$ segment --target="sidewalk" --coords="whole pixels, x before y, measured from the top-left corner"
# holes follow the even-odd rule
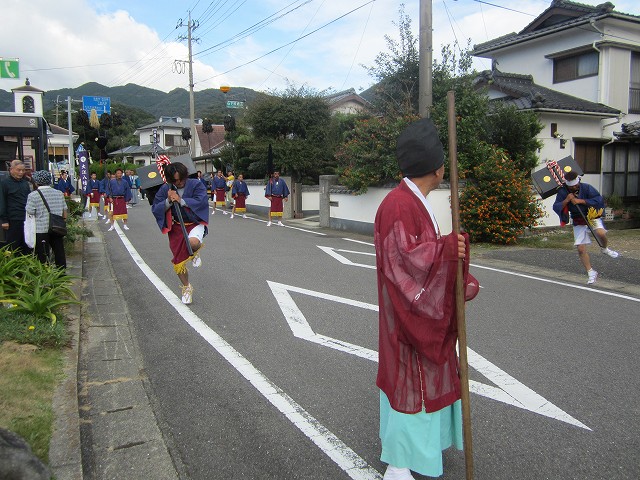
[[[81,289],[82,306],[79,310],[79,321],[72,321],[73,347],[68,359],[66,371],[67,379],[59,388],[54,399],[54,410],[57,416],[50,451],[50,467],[58,480],[143,478],[164,479],[179,478],[160,430],[145,388],[146,377],[139,361],[137,343],[132,332],[131,319],[108,257],[102,233],[95,219],[86,219],[85,224],[95,234],[84,241],[81,266],[74,266],[70,273],[82,278]]]

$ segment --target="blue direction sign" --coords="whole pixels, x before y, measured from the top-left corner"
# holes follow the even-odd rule
[[[104,113],[110,113],[111,108],[110,105],[110,97],[90,96],[82,96],[83,105],[83,109],[90,115],[91,110],[95,109],[97,114],[100,115]]]

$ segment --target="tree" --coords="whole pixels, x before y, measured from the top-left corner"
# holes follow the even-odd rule
[[[372,104],[383,114],[389,116],[408,116],[417,114],[418,110],[419,80],[419,54],[418,43],[411,30],[411,18],[404,13],[404,3],[399,6],[399,22],[391,22],[399,29],[399,40],[394,39],[387,35],[384,36],[387,46],[387,51],[379,53],[374,60],[375,66],[371,67],[363,66],[378,82],[375,88],[375,98]]]
[[[275,92],[270,96],[256,101],[246,116],[246,124],[252,128],[258,150],[254,151],[256,155],[263,155],[266,169],[266,149],[262,150],[265,144],[272,143],[276,166],[281,172],[290,174],[294,180],[314,183],[318,182],[318,175],[325,173],[332,173],[332,153],[328,147],[328,129],[330,121],[329,107],[320,93],[304,87],[297,88],[291,84],[284,92]]]

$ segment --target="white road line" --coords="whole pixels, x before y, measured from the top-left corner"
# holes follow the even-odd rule
[[[179,315],[243,376],[275,407],[296,427],[305,435],[343,470],[351,478],[355,480],[365,480],[382,479],[381,475],[362,458],[306,411],[281,389],[270,380],[227,342],[193,313],[186,305],[182,304],[180,298],[155,274],[138,253],[116,222],[116,231],[134,261],[149,280]]]
[[[470,380],[470,391],[485,397],[589,430],[591,429],[559,408],[471,349],[467,348],[469,365],[498,386],[493,386]],[[373,361],[378,363],[378,352],[364,347],[316,333],[309,324],[304,315],[291,296],[289,292],[293,292],[378,312],[377,305],[349,299],[302,288],[283,284],[271,281],[267,281],[294,336],[298,338],[362,358]]]
[[[326,236],[326,233],[303,229],[303,228],[291,226],[292,225],[282,224],[283,227],[296,230],[302,231],[308,233],[310,233],[321,236]],[[266,222],[268,221],[257,218],[251,217],[247,217],[247,220],[248,219],[264,223],[268,223]],[[272,224],[273,227],[281,227],[281,226]]]
[[[483,269],[516,276],[539,281],[587,291],[604,295],[620,298],[637,302],[640,302],[640,298],[634,297],[613,292],[606,291],[569,283],[537,277],[530,275],[484,266],[473,264],[470,265],[473,267]]]
[[[345,265],[355,266],[370,269],[376,269],[376,265],[371,265],[353,262],[346,257],[336,252],[339,251],[331,247],[326,247],[317,245],[317,247],[341,263]],[[354,253],[361,253],[367,255],[372,255],[362,252],[351,252]],[[338,250],[340,251],[347,252],[346,250]]]
[[[525,274],[480,265],[472,263],[469,266],[473,267],[521,277],[539,281],[568,287],[620,298],[637,302],[640,302],[640,298],[634,297],[613,292],[606,291],[569,283],[552,280]],[[374,244],[347,238],[342,238],[345,240],[370,246],[375,246]],[[339,258],[325,250],[329,254],[343,263]],[[349,265],[365,266],[363,265],[350,262]],[[366,266],[366,268],[370,268],[370,266]]]

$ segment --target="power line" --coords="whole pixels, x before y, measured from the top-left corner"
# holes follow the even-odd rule
[[[241,65],[239,65],[226,71],[207,78],[198,82],[193,83],[201,83],[226,74],[236,70],[254,62],[271,54],[303,39],[323,29],[341,19],[347,16],[369,4],[375,2],[375,0],[371,0],[363,4],[336,18],[312,31],[307,34],[301,36],[294,40],[272,50],[252,60]]]
[[[363,29],[361,37],[355,52],[350,66],[344,81],[340,89],[343,90],[347,82],[358,54],[364,38],[365,33],[367,29],[369,21],[370,20],[374,5],[374,3],[372,3],[365,25]]]

